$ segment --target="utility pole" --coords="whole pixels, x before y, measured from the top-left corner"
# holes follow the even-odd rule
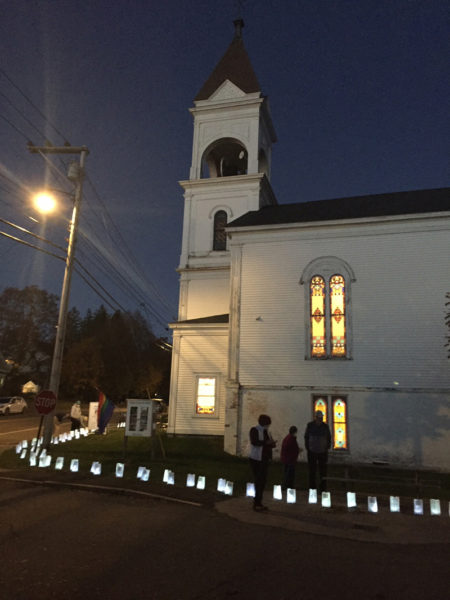
[[[74,147],[69,145],[60,147],[48,145],[39,147],[29,144],[28,148],[31,153],[46,154],[76,154],[80,156],[79,163],[72,163],[69,167],[68,178],[75,184],[74,201],[66,260],[66,264],[60,301],[59,312],[49,385],[49,389],[58,397],[66,329],[68,306],[75,251],[83,185],[85,160],[89,152],[87,146]],[[55,407],[53,411],[44,417],[43,448],[49,449],[53,433],[53,422]]]

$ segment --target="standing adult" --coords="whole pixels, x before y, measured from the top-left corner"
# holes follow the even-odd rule
[[[81,425],[82,414],[81,411],[81,404],[79,400],[78,400],[72,405],[70,414],[71,426],[71,430],[73,430],[80,429]]]
[[[267,415],[261,414],[258,419],[258,425],[251,428],[249,433],[250,439],[250,464],[254,478],[255,493],[253,509],[257,511],[263,511],[268,509],[262,503],[264,489],[266,484],[268,467],[269,462],[272,457],[272,449],[277,445],[268,431],[272,419]]]
[[[282,489],[285,490],[289,488],[293,490],[295,483],[295,468],[300,449],[297,440],[297,426],[290,426],[288,435],[283,440],[281,448],[281,460],[284,472]]]
[[[323,420],[323,414],[320,410],[315,412],[314,420],[308,423],[306,429],[304,437],[307,454],[309,470],[309,489],[317,489],[316,482],[316,472],[318,466],[319,474],[319,492],[326,491],[326,482],[328,451],[331,446],[331,435],[329,427]]]

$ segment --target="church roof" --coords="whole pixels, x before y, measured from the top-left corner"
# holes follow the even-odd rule
[[[177,324],[184,324],[217,323],[229,323],[229,314],[223,314],[221,315],[216,315],[204,317],[182,321],[178,321]]]
[[[300,203],[264,206],[257,211],[251,211],[228,223],[228,227],[240,227],[270,225],[346,219],[359,219],[363,218],[425,213],[450,211],[450,188],[433,189],[349,197],[344,198],[321,200]]]
[[[245,93],[261,92],[260,87],[242,40],[241,30],[244,25],[242,20],[234,20],[235,28],[235,34],[233,40],[215,68],[195,98],[196,101],[208,99],[220,86],[224,81],[228,79]]]

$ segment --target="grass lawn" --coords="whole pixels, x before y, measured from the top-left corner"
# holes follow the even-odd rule
[[[185,487],[187,473],[206,476],[206,489],[212,492],[216,491],[218,477],[234,482],[234,496],[245,494],[246,483],[252,480],[248,459],[231,456],[223,452],[223,437],[190,437],[161,435],[150,438],[129,437],[125,448],[124,429],[112,429],[106,436],[93,435],[52,447],[53,465],[57,456],[63,456],[65,464],[62,473],[69,473],[69,463],[72,458],[79,458],[79,474],[72,475],[95,480],[100,483],[99,478],[89,473],[93,460],[102,463],[102,478],[114,478],[116,462],[125,463],[123,482],[135,480],[139,465],[151,470],[149,483],[162,482],[164,470],[169,469],[175,473],[175,487]],[[367,465],[346,466],[330,464],[327,472],[330,477],[342,478],[346,475],[357,482],[329,481],[329,489],[339,491],[351,490],[359,493],[410,496],[430,498],[450,499],[450,474],[419,471],[420,489],[412,481],[416,472],[412,471]],[[27,459],[22,461],[12,448],[0,454],[0,468],[33,472],[52,472],[52,478],[57,477],[53,467],[44,470],[29,466]],[[282,465],[275,461],[269,468],[268,488],[282,482]],[[296,469],[297,489],[307,489],[307,466],[305,462],[299,462]]]

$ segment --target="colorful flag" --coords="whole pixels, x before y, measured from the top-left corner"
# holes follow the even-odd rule
[[[98,415],[97,413],[98,420],[98,432],[102,435],[113,413],[115,407],[112,401],[107,398],[103,392],[99,392],[98,409]]]

